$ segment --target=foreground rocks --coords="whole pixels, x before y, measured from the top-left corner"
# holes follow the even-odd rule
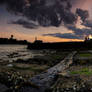
[[[6,87],[7,89],[8,87],[8,91],[4,90],[7,92],[44,92],[52,86],[50,85],[53,85],[57,78],[58,73],[62,71],[68,67],[69,67],[70,63],[71,65],[73,60],[73,55],[77,52],[74,52],[70,54],[63,60],[58,64],[44,72],[30,79],[20,75],[20,73],[15,71],[9,72],[4,72],[0,74],[0,83],[5,85]],[[0,86],[2,87],[1,89],[4,87]]]
[[[63,60],[58,64],[55,66],[49,69],[45,72],[30,79],[29,81],[33,83],[33,84],[37,86],[37,90],[36,88],[34,89],[30,87],[26,87],[22,92],[45,92],[45,90],[49,88],[55,81],[55,79],[58,73],[62,71],[68,67],[69,67],[70,64],[72,64],[73,58],[73,56],[77,53],[75,52],[77,51],[73,52],[70,54]]]
[[[5,92],[9,90],[9,88],[3,84],[0,83],[0,92]]]
[[[59,75],[59,77],[57,81],[55,83],[51,88],[52,89],[50,89],[46,92],[92,92],[92,83],[91,83],[87,81],[82,80],[79,76],[65,76]]]
[[[11,72],[4,72],[0,73],[0,92],[19,92],[20,87],[23,87],[23,84],[27,83],[27,79],[26,75],[25,77],[20,75],[19,72],[13,72],[15,71]]]

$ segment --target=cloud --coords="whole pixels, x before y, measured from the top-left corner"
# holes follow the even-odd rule
[[[20,20],[10,22],[13,24],[17,24],[21,25],[26,28],[33,29],[37,28],[39,26],[35,24],[36,23],[30,22],[29,21],[22,19],[18,19]]]
[[[40,25],[45,26],[45,24],[49,26],[49,25],[52,26],[56,26],[57,27],[63,22],[67,24],[71,24],[75,23],[75,22],[77,19],[75,15],[75,13],[74,15],[71,11],[71,6],[70,2],[67,2],[70,0],[49,0],[51,1],[47,0],[48,1],[45,0],[42,5],[42,1],[44,0],[41,0],[39,4],[35,4],[37,5],[31,3],[31,5],[28,9],[28,11],[24,14],[27,15],[30,19],[35,20],[37,20],[38,21]],[[31,13],[28,12],[29,10],[30,12]]]
[[[14,12],[18,13],[16,12],[23,13],[25,5],[26,5],[26,1],[25,3],[26,0],[0,0],[0,4],[6,4],[8,10],[13,12],[16,13]]]
[[[64,34],[60,33],[53,33],[49,34],[51,33],[47,34],[43,34],[43,36],[51,36],[60,38],[73,39],[84,39],[86,37],[84,36],[92,35],[92,29],[90,28],[85,28],[81,29],[76,27],[77,26],[67,26],[68,31],[69,30],[72,30],[74,32],[72,33],[62,33]]]
[[[74,34],[78,36],[82,39],[86,36],[91,34],[92,36],[92,29],[88,28],[84,28],[82,29],[78,28],[75,26],[70,26],[66,27],[70,30],[71,30],[75,33]]]
[[[60,38],[71,39],[80,39],[80,37],[74,34],[68,33],[60,34],[62,33],[56,33],[52,34],[45,34],[42,36],[51,36]]]
[[[83,21],[84,23],[89,16],[89,14],[87,10],[77,9],[76,12],[78,15],[79,16],[80,16],[82,21]]]
[[[88,11],[83,10],[81,9],[77,9],[76,13],[74,13],[76,14],[72,13],[71,8],[72,10],[72,6],[75,2],[72,1],[74,0],[0,0],[0,4],[2,4],[2,3],[7,5],[7,7],[8,11],[12,12],[12,13],[21,15],[26,17],[30,20],[38,22],[41,26],[53,26],[57,27],[61,25],[63,22],[66,26],[66,24],[70,24],[74,25],[76,23],[78,16],[80,16],[83,22],[88,18]]]
[[[81,24],[83,25],[87,27],[88,27],[92,28],[92,20],[88,20],[83,23]]]
[[[36,21],[42,26],[55,26],[57,27],[63,22],[67,24],[71,24],[75,23],[75,22],[77,19],[75,15],[75,13],[74,15],[71,11],[71,7],[72,7],[69,0],[1,0],[0,3],[3,4],[1,3],[6,3],[7,6],[9,11],[10,11],[16,14],[20,14],[20,13],[25,16],[29,19],[35,21]]]
[[[0,4],[2,4],[6,2],[6,0],[0,0]]]

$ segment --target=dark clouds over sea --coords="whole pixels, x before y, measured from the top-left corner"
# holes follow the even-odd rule
[[[92,31],[91,21],[90,23],[88,19],[89,17],[89,12],[87,10],[79,9],[81,8],[76,8],[75,12],[72,12],[72,7],[77,4],[81,1],[82,2],[84,2],[84,0],[0,0],[0,4],[3,5],[3,4],[6,5],[7,9],[9,12],[14,14],[17,15],[25,16],[28,20],[26,20],[22,19],[22,18],[15,21],[10,22],[13,24],[15,24],[22,25],[23,27],[31,29],[36,28],[39,26],[47,27],[51,26],[58,27],[62,25],[63,24],[64,24],[66,28],[73,31],[74,32],[74,36],[73,34],[61,34],[57,35],[57,33],[53,34],[54,35],[50,34],[46,34],[46,35],[55,36],[60,38],[61,37],[66,38],[70,38],[71,35],[71,40],[73,37],[73,39],[77,38],[78,39],[82,39],[84,35],[92,34],[91,29]],[[75,27],[77,20],[78,22],[78,18],[79,16],[82,22],[81,25],[84,25],[85,27],[89,27],[89,29],[85,28],[85,29],[76,28],[76,25]],[[33,21],[39,23],[36,25],[35,23],[31,22],[28,21]]]

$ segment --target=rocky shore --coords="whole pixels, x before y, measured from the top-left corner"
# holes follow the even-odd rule
[[[75,76],[65,76],[59,75],[59,77],[57,81],[55,83],[51,88],[52,89],[50,89],[46,92],[92,92],[92,87],[91,83],[83,80],[78,76],[77,75]]]
[[[26,88],[22,91],[25,92],[31,92],[29,91],[34,92],[45,92],[48,88],[49,90],[49,88],[55,81],[56,77],[58,74],[58,73],[62,71],[68,67],[69,67],[70,64],[72,64],[73,58],[73,56],[77,53],[75,52],[77,51],[73,52],[70,54],[62,61],[60,63],[49,69],[45,72],[30,79],[29,81],[36,85],[38,88],[39,89],[34,89],[30,87],[31,88]]]
[[[55,83],[50,87],[51,88],[46,91],[48,92],[92,92],[92,62],[91,64],[92,60],[92,59],[88,58],[91,57],[92,57],[92,53],[88,51],[78,51],[77,54],[74,55],[74,57],[72,65],[66,69],[62,72],[58,74],[58,78],[56,82],[55,80]]]
[[[29,91],[34,92],[39,92],[37,91],[41,92],[45,92],[46,90],[47,89],[54,83],[57,78],[58,73],[62,71],[69,66],[72,62],[73,56],[76,52],[74,52],[70,54],[63,60],[58,64],[56,65],[44,72],[31,78],[29,77],[31,76],[25,75],[21,75],[20,72],[17,71],[11,68],[10,67],[10,72],[9,70],[6,70],[2,72],[0,72],[0,80],[1,78],[0,83],[2,84],[1,88],[2,86],[3,88],[3,84],[5,88],[6,86],[6,90],[1,92],[31,92]],[[7,66],[9,67],[11,66]],[[12,65],[11,67],[13,67]],[[3,67],[2,69],[4,69]]]
[[[56,56],[56,52],[52,52],[55,54],[52,54],[48,52],[46,53],[45,51],[45,55],[51,58],[46,59],[45,56],[36,56],[34,62],[35,60],[35,64],[32,63],[32,60],[27,61],[29,62],[22,60],[24,61],[19,62],[20,60],[11,64],[8,64],[8,65],[4,63],[1,65],[0,66],[1,67],[0,74],[0,92],[92,92],[92,77],[91,79],[92,73],[92,65],[89,65],[89,63],[92,61],[88,58],[91,61],[89,62],[87,62],[86,58],[84,61],[78,60],[76,60],[76,56],[78,58],[79,57],[80,59],[79,55],[82,57],[86,56],[89,57],[91,56],[91,53],[85,52],[78,52],[74,51],[67,55],[63,60],[61,58],[61,62],[57,61],[53,63],[53,65],[52,65],[48,64],[50,63],[48,60],[52,60],[51,62],[52,63],[53,62],[52,57],[52,55]],[[58,56],[58,60],[60,60],[60,52],[59,54],[57,53],[59,57]],[[54,60],[57,60],[57,57],[54,57]],[[42,63],[42,60],[46,60],[45,62]],[[2,65],[6,65],[5,67]],[[51,65],[49,67],[48,66],[48,65]],[[41,63],[41,65],[38,64]],[[77,64],[75,63],[78,62]],[[82,63],[85,62],[87,63]],[[41,57],[41,61],[40,59]],[[78,54],[78,57],[77,56]],[[40,63],[37,63],[38,62]],[[8,68],[5,68],[6,67]],[[35,74],[32,74],[33,73]]]

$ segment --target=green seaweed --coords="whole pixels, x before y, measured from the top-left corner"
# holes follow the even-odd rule
[[[70,74],[74,74],[85,75],[92,75],[92,70],[87,68],[83,68],[83,69],[75,71],[71,71]]]

